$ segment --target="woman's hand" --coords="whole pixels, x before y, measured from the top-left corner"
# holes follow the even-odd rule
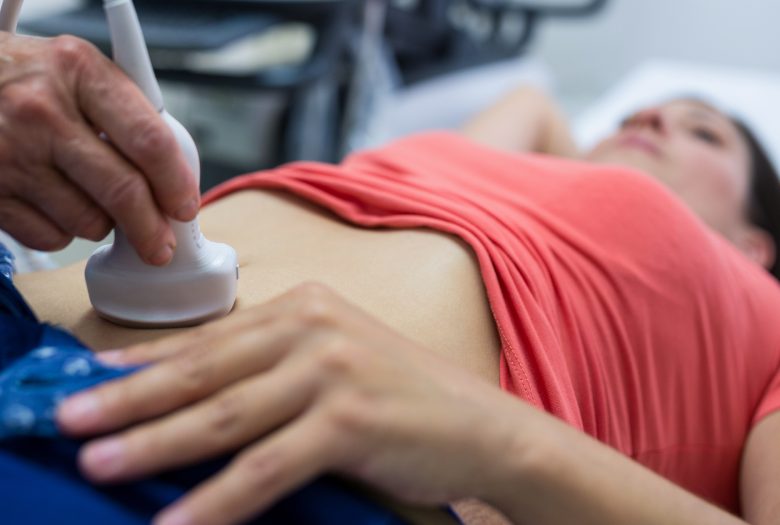
[[[171,259],[176,240],[164,215],[184,221],[193,219],[197,214],[199,199],[197,184],[172,133],[155,109],[127,76],[91,44],[71,36],[49,39],[0,34],[0,227],[22,243],[33,248],[47,250],[63,248],[76,236],[96,240],[106,236],[115,223],[121,227],[142,258],[151,264],[165,264]],[[100,139],[99,132],[104,132],[110,141]]]
[[[155,361],[153,365],[131,377],[105,385],[67,400],[59,410],[59,425],[71,436],[122,431],[86,444],[79,458],[84,473],[94,481],[107,482],[140,477],[241,449],[231,464],[162,514],[160,523],[235,523],[260,512],[289,491],[323,472],[336,472],[366,481],[408,502],[438,504],[468,496],[481,497],[495,486],[491,464],[501,460],[496,451],[506,451],[518,437],[504,412],[524,405],[492,386],[399,335],[318,284],[305,284],[266,304],[166,340],[135,347],[111,356],[113,362],[128,364]]]

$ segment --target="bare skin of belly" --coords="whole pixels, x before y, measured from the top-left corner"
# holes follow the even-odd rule
[[[441,354],[493,384],[498,385],[500,345],[475,256],[465,243],[453,236],[425,229],[390,230],[361,228],[350,225],[329,212],[288,193],[276,190],[248,190],[231,195],[203,209],[199,218],[202,231],[208,239],[231,244],[239,253],[240,275],[236,310],[263,303],[304,281],[323,282],[388,325],[421,345]],[[68,328],[95,350],[118,348],[168,335],[184,329],[142,329],[117,326],[98,317],[89,302],[83,275],[85,261],[61,269],[17,276],[16,284],[41,320]],[[474,516],[468,523],[496,522]]]
[[[304,281],[317,281],[326,284],[388,325],[424,346],[448,357],[494,384],[498,384],[499,342],[475,257],[468,246],[457,238],[441,233],[423,229],[391,230],[366,229],[352,226],[327,211],[285,192],[249,190],[231,195],[205,208],[199,218],[203,233],[208,239],[231,244],[239,253],[240,273],[236,310],[263,303]],[[69,328],[87,344],[97,350],[122,347],[174,333],[183,329],[142,329],[117,326],[98,317],[89,303],[83,273],[85,261],[61,269],[17,276],[16,284],[41,319]]]

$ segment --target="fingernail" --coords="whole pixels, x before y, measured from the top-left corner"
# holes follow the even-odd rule
[[[155,525],[191,525],[193,521],[189,512],[182,508],[177,508],[175,507],[165,511],[156,518],[153,523]]]
[[[87,445],[83,453],[82,460],[82,464],[85,468],[93,477],[104,478],[111,477],[117,474],[121,471],[123,463],[122,459],[125,451],[125,447],[121,440],[116,438],[108,438],[108,439],[97,441]]]
[[[167,244],[157,252],[153,256],[149,258],[149,262],[154,265],[165,265],[170,262],[173,256],[175,246],[172,243]]]
[[[57,416],[58,421],[68,426],[79,426],[88,425],[97,420],[99,413],[99,404],[96,396],[89,394],[78,394],[69,398],[62,402],[58,409]]]
[[[199,208],[199,204],[198,199],[192,199],[186,204],[181,207],[175,212],[174,217],[175,218],[181,221],[188,221],[193,220],[196,216]]]
[[[96,359],[103,364],[110,365],[124,365],[124,357],[125,353],[124,350],[118,349],[116,350],[109,350],[97,352],[95,355]]]

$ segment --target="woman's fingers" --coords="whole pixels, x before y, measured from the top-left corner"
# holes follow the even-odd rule
[[[501,426],[485,440],[496,393],[482,382],[404,339],[319,285],[304,285],[266,304],[164,343],[172,355],[132,377],[67,400],[58,415],[63,428],[73,434],[114,430],[138,421],[163,416],[111,437],[88,443],[81,456],[82,468],[90,479],[108,482],[126,480],[210,458],[232,450],[244,449],[225,470],[193,491],[159,517],[157,523],[238,523],[264,510],[289,491],[323,472],[343,472],[415,502],[438,503],[475,492],[484,458],[512,440]],[[90,399],[92,414],[78,413],[78,403]],[[454,466],[447,462],[454,456],[463,460]]]
[[[193,352],[205,347],[220,353],[220,359],[225,359],[227,354],[233,351],[229,339],[236,337],[251,345],[254,332],[263,328],[273,320],[271,309],[260,306],[248,310],[232,312],[229,316],[172,336],[122,349],[111,350],[97,354],[98,359],[110,365],[127,366],[148,364],[172,358],[180,354]]]
[[[157,525],[204,525],[216,523],[225,524],[241,523],[265,510],[273,503],[297,487],[330,468],[341,454],[339,442],[333,430],[323,418],[305,414],[302,417],[241,453],[226,469],[185,496],[171,507],[163,511],[153,522]]]
[[[102,482],[132,479],[214,457],[238,448],[261,437],[303,412],[311,399],[317,383],[317,371],[312,363],[305,359],[294,359],[282,364],[271,372],[239,382],[202,402],[118,435],[91,442],[80,452],[80,463],[83,471],[91,480]],[[182,440],[182,436],[197,436],[197,438]]]
[[[98,358],[108,364],[121,366],[146,364],[169,358],[182,352],[187,352],[199,347],[206,340],[218,340],[231,334],[246,333],[248,340],[252,338],[253,330],[258,329],[266,323],[283,318],[297,324],[302,333],[307,330],[329,324],[329,319],[339,307],[326,298],[329,294],[323,286],[313,283],[304,283],[276,297],[265,303],[246,310],[232,312],[229,316],[196,329],[169,337],[123,349],[114,350],[99,353]],[[223,353],[229,349],[224,342],[219,344]]]
[[[181,338],[192,345],[186,350],[176,353],[172,357],[124,379],[107,383],[91,390],[76,395],[63,402],[58,411],[58,422],[63,431],[72,435],[83,435],[110,431],[166,413],[199,400],[232,383],[264,371],[274,365],[298,334],[294,324],[284,320],[267,325],[261,324],[248,330],[239,330],[224,334],[219,330],[216,337],[208,337],[206,328],[193,332],[203,334],[202,338],[190,337]]]

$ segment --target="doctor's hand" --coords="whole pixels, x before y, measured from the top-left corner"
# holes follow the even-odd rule
[[[103,385],[65,401],[58,411],[58,423],[67,434],[78,436],[113,432],[84,446],[79,457],[82,471],[95,482],[110,482],[137,478],[238,450],[230,465],[159,515],[157,523],[237,523],[259,513],[288,492],[326,471],[363,480],[409,503],[442,504],[467,496],[492,501],[488,491],[518,489],[501,476],[507,450],[516,450],[521,436],[511,414],[536,411],[491,385],[394,332],[319,284],[305,284],[266,304],[177,336],[114,353],[109,362],[116,364],[154,363],[134,376]]]
[[[199,204],[198,189],[193,176],[168,127],[136,86],[109,60],[90,44],[69,36],[50,39],[16,36],[0,32],[0,227],[22,243],[35,249],[50,250],[63,248],[76,236],[94,240],[103,239],[115,223],[123,229],[131,243],[145,261],[155,264],[167,264],[175,247],[175,237],[163,215],[185,221],[195,218]],[[100,139],[101,131],[108,137],[108,141]]]

